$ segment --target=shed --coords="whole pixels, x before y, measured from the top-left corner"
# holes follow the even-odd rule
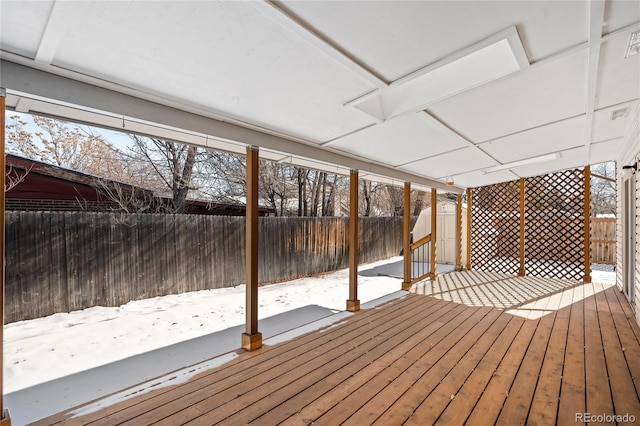
[[[456,205],[455,201],[444,200],[437,202],[437,258],[439,263],[455,264],[456,260],[456,244],[455,240],[456,226]],[[412,241],[417,241],[431,232],[431,205],[421,211],[412,230]],[[462,247],[466,247],[467,236],[465,231],[467,222],[466,204],[462,204]],[[466,251],[462,249],[462,257],[461,261],[463,265],[466,263]],[[428,262],[430,259],[422,259],[418,258],[417,261]]]

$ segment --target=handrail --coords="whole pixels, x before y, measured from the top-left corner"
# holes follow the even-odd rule
[[[423,245],[431,241],[431,234],[428,234],[410,245],[410,249],[413,250],[418,247]]]
[[[411,255],[411,284],[414,284],[425,279],[426,278],[431,276],[431,272],[424,269],[424,265],[430,261],[430,255],[427,253],[430,252],[430,244],[432,235],[428,234],[410,245]],[[414,259],[417,254],[420,254],[418,262]]]

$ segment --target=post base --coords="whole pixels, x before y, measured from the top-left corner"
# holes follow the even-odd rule
[[[1,419],[0,420],[0,426],[11,426],[11,420],[8,409],[4,409],[4,411]]]
[[[356,312],[360,310],[360,301],[358,300],[347,300],[346,306],[346,310],[352,312]]]
[[[243,333],[242,336],[242,348],[248,351],[256,350],[262,347],[262,334],[260,333],[251,334]]]
[[[412,287],[412,283],[408,282],[403,282],[402,285],[402,290],[406,291],[410,291]]]

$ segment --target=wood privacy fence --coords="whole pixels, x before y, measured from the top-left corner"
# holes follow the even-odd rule
[[[6,212],[6,276],[5,321],[11,322],[96,306],[118,306],[131,300],[199,290],[234,286],[245,282],[245,221],[244,217],[69,212]],[[348,267],[348,218],[282,218],[260,217],[260,238],[259,281],[263,283],[280,281]],[[402,217],[360,218],[360,264],[399,255],[402,248]]]
[[[595,264],[616,264],[616,218],[591,218],[591,261]]]

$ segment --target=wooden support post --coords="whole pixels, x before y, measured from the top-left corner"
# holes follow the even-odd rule
[[[519,267],[518,276],[525,276],[525,208],[525,179],[520,177],[519,202]]]
[[[350,201],[349,224],[349,298],[346,303],[346,310],[352,312],[360,311],[360,302],[357,297],[358,275],[359,233],[359,174],[357,170],[350,170]]]
[[[471,229],[472,213],[471,215],[472,209],[472,191],[470,187],[467,190],[467,231],[466,229],[467,235],[467,241],[466,252],[467,250],[466,267],[467,271],[471,271]]]
[[[0,420],[0,426],[11,425],[11,422],[8,410],[4,406],[4,388],[3,384],[4,350],[4,328],[5,272],[5,184],[6,177],[5,174],[6,165],[5,148],[5,134],[6,94],[6,90],[0,87],[0,167],[1,171],[0,184],[2,190],[0,192],[0,260],[2,263],[0,274],[0,367],[0,412],[3,416]]]
[[[246,277],[246,329],[242,336],[242,348],[250,351],[258,349],[262,346],[262,335],[258,331],[258,217],[258,189],[259,151],[256,146],[247,147],[246,158]]]
[[[456,233],[455,240],[456,248],[456,252],[455,271],[462,271],[462,195],[458,194],[456,198]]]
[[[436,269],[437,261],[437,206],[437,189],[432,187],[431,192],[431,243],[431,257],[430,262],[431,270],[430,274],[431,274],[430,280],[435,280],[437,277],[437,267]]]
[[[590,229],[591,215],[590,209],[591,195],[591,187],[590,182],[591,178],[590,165],[584,167],[584,272],[583,283],[592,283],[591,270],[591,233]]]
[[[403,277],[402,290],[410,290],[411,286],[412,276],[411,239],[411,221],[410,208],[411,184],[405,181],[404,186],[403,217]]]

